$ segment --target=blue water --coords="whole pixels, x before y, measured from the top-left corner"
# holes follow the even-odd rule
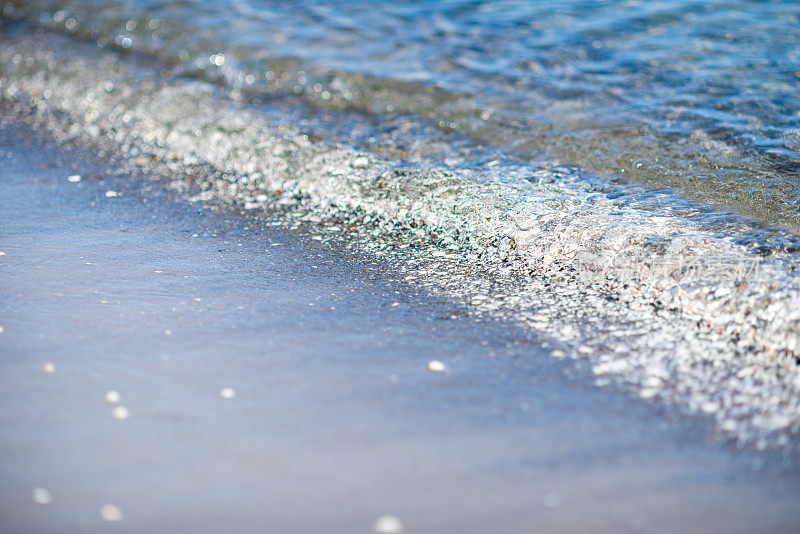
[[[714,417],[722,431],[768,447],[767,434],[795,444],[800,406],[798,366],[800,319],[800,186],[797,151],[797,7],[789,3],[708,5],[695,3],[556,5],[439,3],[371,5],[355,2],[338,6],[158,1],[33,1],[0,4],[0,102],[3,110],[64,142],[123,156],[124,164],[170,176],[169,187],[200,200],[231,202],[247,210],[289,210],[294,218],[368,240],[369,251],[408,250],[419,257],[447,258],[418,278],[424,286],[472,304],[481,313],[502,315],[560,340],[591,361],[593,374],[619,376],[644,399],[658,398]]]
[[[614,179],[625,179],[675,188],[687,196],[761,217],[795,229],[800,228],[800,3],[787,1],[634,1],[490,2],[456,1],[389,2],[297,0],[293,2],[173,0],[96,0],[5,2],[5,14],[22,15],[67,32],[97,40],[102,45],[145,52],[184,70],[187,75],[207,77],[258,94],[298,93],[318,107],[421,116],[446,132],[455,132],[523,158],[553,159]]]

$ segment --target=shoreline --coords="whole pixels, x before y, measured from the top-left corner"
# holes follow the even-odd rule
[[[796,470],[773,472],[778,463],[767,455],[708,447],[687,417],[670,418],[612,388],[597,388],[580,361],[554,361],[536,333],[508,322],[473,318],[462,306],[409,285],[398,263],[375,261],[313,239],[315,235],[274,225],[268,214],[249,217],[180,199],[140,176],[119,175],[85,150],[40,141],[26,129],[0,129],[4,164],[0,180],[3,286],[0,421],[5,431],[0,443],[0,530],[10,531],[104,532],[101,508],[108,503],[122,511],[122,531],[210,531],[237,524],[237,531],[368,532],[378,516],[396,514],[409,531],[518,532],[538,528],[560,531],[620,532],[638,530],[700,532],[790,531],[798,526]],[[51,504],[34,504],[30,492],[39,485],[49,492]],[[118,404],[103,399],[109,390],[120,392]],[[444,372],[428,370],[432,360],[443,362]],[[129,409],[125,418],[118,417],[117,406]]]
[[[710,228],[699,223],[708,208],[686,204],[666,204],[637,189],[616,200],[617,186],[590,179],[566,167],[528,168],[508,161],[477,171],[378,156],[275,117],[207,83],[162,74],[132,58],[44,32],[33,38],[20,34],[2,42],[3,74],[2,99],[8,113],[62,140],[120,156],[129,168],[156,169],[173,177],[176,189],[200,189],[200,198],[232,202],[254,211],[283,207],[301,222],[320,223],[346,235],[371,236],[376,252],[405,246],[423,258],[442,258],[434,268],[410,276],[427,291],[470,303],[470,314],[516,321],[567,348],[556,356],[583,359],[591,365],[598,383],[622,385],[634,396],[677,406],[686,413],[706,413],[716,419],[717,431],[742,444],[796,452],[800,430],[800,337],[800,281],[795,273],[800,259],[784,245],[782,234],[716,213]],[[717,266],[711,273],[687,277],[686,269],[695,264]],[[752,265],[758,266],[756,277],[741,277]],[[761,256],[760,244],[775,254]]]

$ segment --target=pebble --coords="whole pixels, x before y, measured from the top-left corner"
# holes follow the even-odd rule
[[[121,396],[119,392],[114,390],[109,390],[105,395],[105,400],[110,403],[114,404],[120,401],[121,400]]]
[[[101,517],[104,521],[111,522],[118,522],[123,520],[123,516],[122,512],[119,507],[111,504],[106,504],[101,507],[100,513]]]
[[[71,175],[67,177],[67,181],[75,183],[76,182],[80,182],[82,178],[81,177],[80,175]]]
[[[662,383],[662,379],[656,376],[650,376],[644,380],[644,385],[649,388],[653,388],[654,389],[660,387]]]
[[[366,157],[362,156],[358,156],[351,161],[351,166],[354,168],[364,168],[368,167],[369,163],[369,159]]]
[[[719,410],[720,407],[719,404],[713,401],[707,401],[701,405],[701,409],[703,412],[711,414]]]
[[[51,504],[52,500],[50,492],[45,488],[41,487],[37,487],[32,490],[32,498],[35,503],[40,504]]]
[[[219,393],[222,398],[227,399],[231,399],[235,397],[236,396],[236,392],[234,388],[230,387],[225,387],[221,389]]]
[[[116,420],[124,421],[128,419],[130,415],[129,409],[124,406],[118,406],[112,409],[112,415]]]
[[[444,363],[438,360],[431,360],[428,364],[427,366],[430,371],[435,372],[442,372],[446,370],[446,367]]]
[[[107,192],[106,190],[105,196],[108,198],[119,197],[120,195],[117,191],[109,190]]]
[[[51,362],[45,362],[42,367],[42,371],[46,373],[51,374],[55,372],[55,364]]]
[[[374,524],[374,534],[399,534],[403,533],[404,529],[402,522],[396,516],[390,515],[384,515],[377,519]]]
[[[726,419],[720,424],[721,429],[727,432],[732,432],[737,429],[737,424],[735,420],[731,419]]]
[[[639,396],[643,399],[650,399],[656,396],[657,392],[657,390],[650,388],[644,388],[639,391]]]
[[[548,508],[559,508],[561,504],[561,499],[559,495],[555,493],[548,493],[543,499],[543,505]]]

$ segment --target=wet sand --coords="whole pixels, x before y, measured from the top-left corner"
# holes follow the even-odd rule
[[[395,514],[408,532],[796,532],[800,527],[798,471],[775,458],[708,442],[704,421],[669,415],[612,390],[593,387],[591,374],[576,363],[553,361],[534,333],[508,324],[467,318],[456,304],[426,296],[397,280],[392,264],[359,256],[257,218],[191,204],[136,176],[111,178],[104,163],[77,149],[61,148],[33,138],[26,130],[3,128],[0,135],[0,326],[0,532],[370,532],[380,515]],[[441,361],[445,371],[430,371],[431,360]],[[116,404],[105,399],[109,390],[120,393]]]

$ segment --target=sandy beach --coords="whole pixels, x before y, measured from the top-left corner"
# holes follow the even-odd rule
[[[280,226],[276,215],[244,216],[235,211],[187,202],[143,176],[113,177],[106,163],[80,149],[60,147],[21,128],[6,126],[0,132],[0,251],[0,429],[0,532],[371,532],[380,516],[396,515],[406,532],[795,532],[800,526],[797,468],[777,457],[710,443],[704,418],[681,417],[593,383],[591,372],[572,361],[553,361],[532,331],[496,321],[477,321],[462,314],[457,304],[428,296],[399,280],[397,267]]]

